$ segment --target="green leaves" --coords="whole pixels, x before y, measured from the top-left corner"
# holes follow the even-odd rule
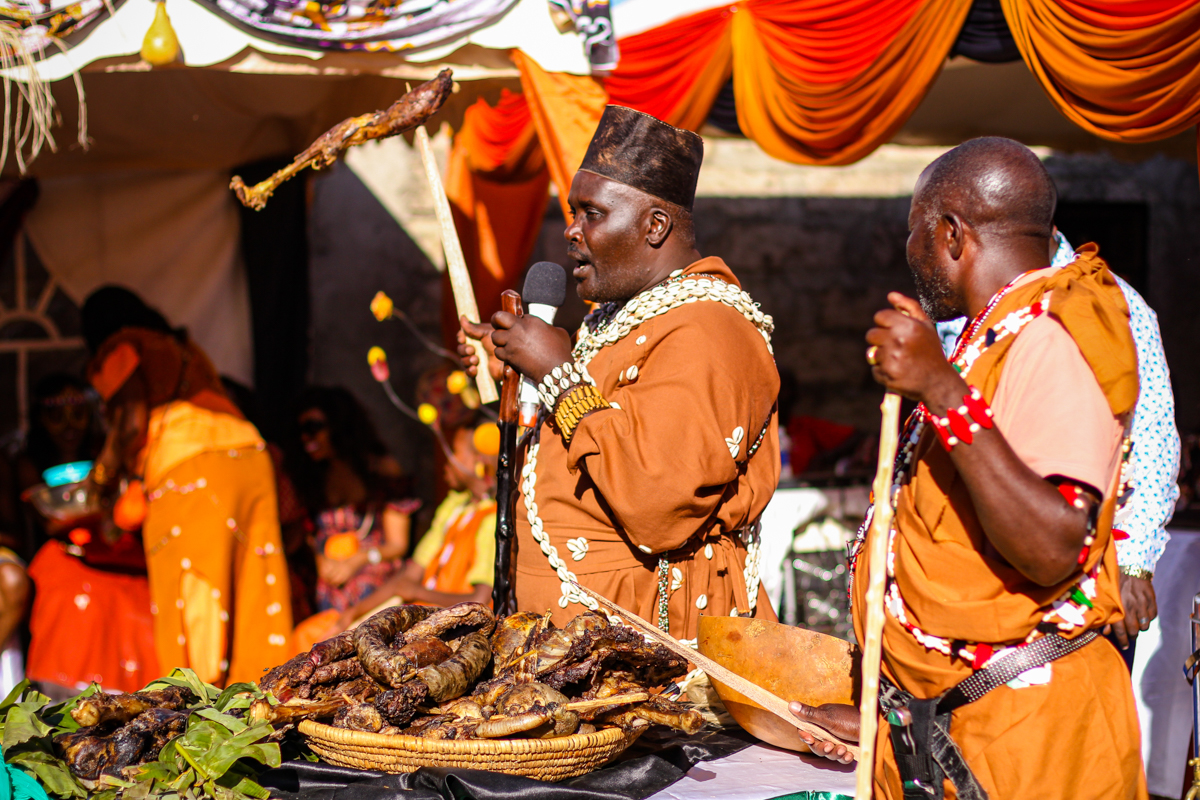
[[[221,692],[218,688],[202,681],[193,670],[184,668],[176,668],[169,676],[153,681],[145,687],[146,691],[166,688],[168,686],[175,686],[190,689],[199,700],[202,705],[210,705],[220,696]]]
[[[5,750],[6,761],[39,780],[51,796],[66,798],[83,798],[87,796],[86,792],[75,780],[62,760],[50,753],[39,749],[26,749],[14,751]]]
[[[25,681],[0,703],[0,736],[6,761],[38,779],[52,796],[68,799],[127,800],[268,800],[269,793],[254,780],[261,769],[281,764],[279,744],[265,741],[274,732],[269,723],[250,725],[237,714],[263,695],[256,685],[242,682],[221,690],[200,680],[191,669],[178,669],[146,686],[147,691],[176,685],[191,690],[197,699],[191,706],[186,731],[162,747],[157,760],[128,769],[121,778],[104,775],[90,794],[73,776],[65,762],[54,752],[53,737],[80,729],[69,714],[81,698],[100,690],[97,685],[65,703],[52,704],[49,698],[31,689]]]
[[[278,744],[263,741],[274,731],[267,722],[252,726],[231,712],[246,708],[256,699],[263,696],[256,685],[248,683],[233,684],[223,691],[200,681],[192,670],[176,670],[172,675],[151,683],[146,689],[155,689],[170,685],[187,687],[201,700],[194,705],[185,733],[165,745],[157,761],[140,766],[133,777],[134,786],[121,795],[122,800],[191,800],[201,798],[217,798],[221,800],[266,800],[268,793],[254,779],[260,766],[273,767],[282,763]]]

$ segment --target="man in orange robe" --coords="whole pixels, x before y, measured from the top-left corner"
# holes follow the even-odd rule
[[[1122,658],[1097,632],[1123,617],[1111,525],[1122,469],[1126,424],[1137,399],[1136,357],[1123,295],[1093,244],[1079,249],[1075,262],[1060,270],[1048,268],[1056,193],[1051,179],[1033,152],[1011,140],[987,138],[966,143],[935,161],[919,179],[911,207],[908,255],[921,303],[892,293],[893,310],[880,311],[867,338],[875,378],[890,390],[921,403],[901,436],[885,596],[880,728],[875,771],[875,795],[890,798],[1146,798],[1134,699]],[[856,740],[858,711],[846,706],[811,708],[794,704],[793,711],[841,735]],[[860,546],[855,554],[852,596],[856,633],[862,641],[869,554]],[[943,356],[931,320],[971,317],[949,364]],[[836,758],[845,752],[820,742],[815,751]]]
[[[752,615],[775,619],[758,579],[755,523],[774,492],[780,467],[775,406],[779,382],[768,339],[774,324],[743,291],[724,261],[696,252],[691,212],[703,149],[701,138],[628,108],[608,107],[568,195],[573,218],[565,232],[579,296],[599,305],[582,326],[573,349],[568,333],[530,316],[494,315],[491,326],[462,323],[466,332],[495,346],[497,357],[541,385],[544,411],[525,457],[516,516],[516,598],[521,611],[550,612],[559,624],[597,604],[571,586],[575,580],[687,641],[695,638],[699,615]],[[471,347],[459,348],[470,366],[478,362]]]

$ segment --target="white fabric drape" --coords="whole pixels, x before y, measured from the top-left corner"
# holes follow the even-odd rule
[[[130,172],[41,179],[39,200],[24,222],[27,234],[43,264],[74,302],[81,304],[90,292],[104,284],[116,283],[130,288],[163,313],[172,325],[186,327],[195,341],[206,351],[220,372],[247,384],[253,384],[253,359],[248,288],[239,248],[239,219],[226,172]]]

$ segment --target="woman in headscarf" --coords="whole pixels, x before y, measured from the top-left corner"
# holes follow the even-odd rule
[[[287,570],[281,542],[272,464],[261,436],[227,397],[214,367],[202,350],[128,289],[105,286],[92,294],[82,308],[83,334],[93,355],[88,368],[88,379],[106,402],[110,431],[90,478],[96,488],[114,499],[113,519],[120,528],[141,526],[148,567],[156,647],[160,668],[190,667],[204,680],[216,684],[259,679],[263,670],[286,661],[291,619]]]

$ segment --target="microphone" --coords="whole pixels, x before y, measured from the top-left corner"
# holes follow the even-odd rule
[[[551,262],[542,261],[534,264],[527,273],[522,293],[522,297],[525,313],[535,316],[548,324],[552,324],[558,309],[566,299],[566,271],[561,265]],[[525,427],[535,426],[540,400],[536,384],[527,377],[522,377],[519,396],[520,424]]]

